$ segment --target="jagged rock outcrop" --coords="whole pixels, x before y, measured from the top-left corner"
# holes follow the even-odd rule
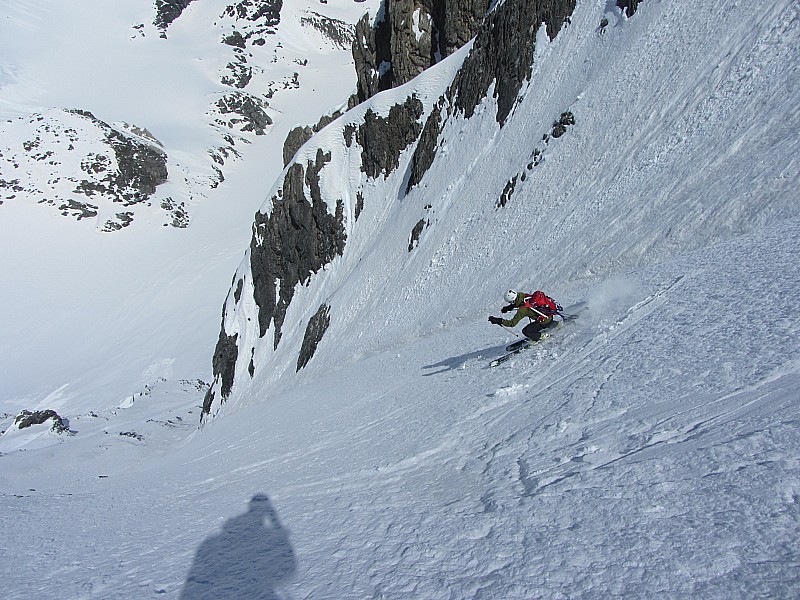
[[[639,0],[617,0],[616,5],[625,12],[626,12],[628,17],[630,17],[635,13],[638,8]]]
[[[342,113],[338,111],[328,115],[323,115],[315,126],[296,127],[291,130],[284,141],[282,157],[284,166],[288,165],[296,153],[313,135],[338,118]]]
[[[453,84],[451,92],[455,105],[467,118],[471,117],[479,103],[485,98],[490,86],[494,83],[494,96],[498,102],[497,121],[502,126],[513,108],[523,84],[530,77],[535,49],[536,36],[540,25],[545,22],[548,36],[553,39],[575,8],[575,0],[518,0],[505,3],[495,10],[480,29],[471,51]]]
[[[313,356],[316,351],[318,345],[322,339],[330,324],[330,307],[326,304],[322,304],[314,315],[310,319],[306,329],[298,358],[296,371],[298,371],[306,366]]]
[[[560,115],[559,120],[553,123],[552,132],[552,138],[558,138],[565,134],[567,130],[567,128],[575,124],[575,117],[571,111],[565,111]]]
[[[358,80],[356,93],[351,100],[351,106],[364,101],[379,92],[406,83],[431,66],[461,47],[473,37],[492,3],[488,0],[385,0],[374,22],[368,14],[357,24],[353,48],[353,52]]]
[[[220,113],[220,117],[216,119],[217,123],[230,129],[246,132],[252,132],[258,135],[265,135],[267,127],[273,123],[266,111],[267,103],[257,97],[250,94],[239,92],[234,92],[219,99],[216,105]]]
[[[155,0],[156,16],[154,20],[154,25],[162,31],[162,36],[165,37],[164,31],[168,28],[170,24],[176,20],[190,3],[195,0]]]
[[[283,4],[282,0],[241,0],[228,6],[222,14],[232,17],[253,22],[258,22],[263,26],[275,27],[280,21],[280,12]]]
[[[486,97],[490,88],[494,83],[494,96],[498,103],[496,119],[502,128],[512,110],[524,84],[530,77],[534,57],[536,38],[540,25],[544,22],[549,38],[554,38],[564,24],[569,22],[569,18],[575,7],[575,0],[517,0],[505,2],[490,14],[480,27],[472,48],[445,97],[440,100],[440,105],[446,105],[470,119],[476,108]],[[419,183],[435,158],[438,136],[444,120],[435,110],[428,118],[424,128],[424,135],[412,158],[411,171],[406,192]]]
[[[357,221],[364,208],[364,194],[360,191],[356,193],[356,204],[354,210],[354,219]]]
[[[284,166],[288,165],[298,150],[314,135],[314,129],[310,126],[301,127],[299,126],[291,129],[284,141],[282,154]]]
[[[425,228],[429,223],[426,219],[422,219],[417,222],[412,230],[409,240],[408,251],[411,252],[418,244],[422,233]]]
[[[217,344],[215,348],[214,355],[212,361],[212,367],[215,381],[220,381],[220,392],[223,397],[227,397],[230,393],[234,382],[235,368],[236,361],[238,357],[238,348],[237,344],[238,334],[230,336],[226,334],[223,327]],[[215,394],[212,386],[207,392],[204,399],[203,410],[204,414],[208,412],[214,399]]]
[[[441,98],[439,102],[430,113],[422,130],[420,138],[411,160],[410,173],[406,189],[406,194],[415,186],[420,183],[423,175],[431,166],[435,157],[441,123],[444,98]]]
[[[170,225],[176,228],[183,229],[188,227],[190,219],[189,215],[187,211],[185,202],[177,202],[170,197],[168,197],[161,201],[161,208],[168,212],[172,217]]]
[[[497,207],[500,208],[504,207],[512,197],[515,189],[518,177],[515,176],[507,182],[499,198],[497,203]]]
[[[258,306],[259,334],[263,337],[270,326],[274,324],[274,348],[280,341],[282,324],[298,283],[306,283],[311,276],[332,260],[343,253],[346,239],[342,200],[336,202],[335,213],[331,214],[321,194],[319,184],[319,172],[331,158],[319,149],[314,162],[308,161],[306,166],[296,163],[289,168],[284,179],[281,196],[272,198],[272,211],[267,215],[261,212],[256,214],[250,249],[251,270],[255,301]],[[305,197],[305,185],[310,189],[311,199]]]
[[[442,57],[446,57],[454,51],[460,48],[475,36],[490,7],[496,3],[492,0],[459,0],[455,2],[433,2],[432,12],[439,43],[438,48]]]
[[[116,200],[126,206],[147,200],[155,191],[157,186],[167,181],[166,154],[157,146],[145,143],[123,134],[86,111],[73,110],[67,112],[73,112],[93,121],[105,132],[107,144],[113,149],[118,169],[110,172],[100,182],[81,181],[75,191],[91,196],[98,192],[116,196]],[[85,163],[81,166],[86,173],[104,171],[109,163],[106,156],[96,156],[94,162]]]
[[[381,91],[391,88],[393,79],[389,68],[391,60],[390,33],[391,29],[389,21],[385,17],[385,7],[382,7],[374,27],[369,15],[365,15],[356,25],[352,52],[355,63],[357,79],[357,90],[349,102],[350,108],[366,100]]]
[[[238,89],[244,89],[251,82],[253,75],[253,69],[248,63],[245,53],[240,48],[234,48],[235,55],[234,60],[228,63],[226,67],[226,73],[222,76],[220,80],[223,85],[229,86]]]
[[[15,417],[14,424],[20,430],[36,425],[43,424],[52,419],[52,423],[51,430],[57,433],[69,433],[69,425],[66,419],[60,416],[53,410],[32,411],[24,410]]]
[[[381,175],[387,176],[399,166],[399,154],[418,138],[422,127],[419,120],[423,113],[422,102],[415,96],[410,96],[403,105],[392,106],[386,118],[376,115],[371,109],[366,112],[363,124],[356,130],[356,139],[362,150],[361,169],[370,177],[374,179]],[[349,147],[352,143],[352,130],[347,130],[346,141]]]

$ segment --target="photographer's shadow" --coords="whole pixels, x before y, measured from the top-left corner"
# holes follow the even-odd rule
[[[288,581],[296,571],[296,560],[286,531],[283,527],[271,502],[265,494],[257,494],[250,500],[248,511],[227,521],[219,534],[207,539],[199,548],[180,596],[181,600],[216,599],[220,600],[239,599],[280,600],[274,587]]]

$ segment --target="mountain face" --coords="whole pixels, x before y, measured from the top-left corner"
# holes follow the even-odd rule
[[[617,98],[606,74],[622,67],[617,56],[604,54],[606,36],[628,35],[631,44],[647,43],[657,17],[640,18],[641,4],[621,1],[600,11],[568,1],[511,0],[493,5],[462,3],[451,13],[440,3],[393,2],[359,23],[353,48],[359,83],[353,107],[328,126],[306,129],[295,146],[317,133],[293,155],[254,222],[251,243],[224,304],[221,332],[213,360],[214,381],[204,400],[203,417],[217,413],[226,401],[244,402],[250,394],[264,395],[303,380],[303,371],[323,372],[338,361],[355,358],[390,343],[393,335],[408,335],[408,327],[433,327],[436,319],[420,291],[434,279],[440,296],[460,297],[459,289],[482,260],[478,249],[462,247],[487,227],[527,248],[537,259],[515,276],[540,288],[549,282],[561,246],[575,250],[571,264],[558,266],[562,278],[623,264],[631,267],[670,253],[679,237],[684,246],[727,237],[770,219],[779,195],[760,202],[723,184],[714,190],[718,202],[729,206],[734,220],[716,220],[702,232],[692,214],[716,214],[717,208],[694,192],[689,174],[677,183],[650,176],[627,177],[633,147],[642,155],[665,151],[686,135],[682,118],[699,118],[694,107],[674,124],[651,130],[645,122],[651,102],[677,102],[662,81],[648,79],[659,70],[640,69],[630,84],[634,99]],[[723,111],[755,109],[727,87],[747,66],[726,58],[692,56],[696,69],[685,75],[670,71],[670,77],[698,77],[698,83],[679,84],[701,89],[705,103],[725,105]],[[575,165],[564,164],[565,149],[604,127],[607,103],[614,103],[619,114],[620,134],[598,154],[570,152]],[[643,246],[607,243],[647,215],[666,213],[663,230],[642,233],[650,242]],[[610,196],[620,186],[643,199],[643,205],[599,225],[596,220],[623,195]],[[723,79],[700,84],[713,59],[727,66]],[[392,290],[392,280],[413,271],[421,285]],[[458,311],[482,310],[480,301],[468,299]],[[659,91],[658,100],[646,99],[652,85]],[[561,80],[561,72],[580,73],[573,80]],[[475,36],[458,51],[456,45],[472,32]],[[708,11],[708,24],[720,18],[718,11]],[[736,145],[737,132],[730,131],[730,143]],[[691,149],[701,145],[692,133]],[[603,245],[602,259],[592,248]],[[686,202],[679,212],[668,208]],[[458,142],[471,139],[469,149]],[[508,286],[498,278],[498,290]]]
[[[24,140],[21,148],[6,144],[0,151],[0,159],[5,179],[0,179],[1,201],[15,201],[18,196],[40,198],[39,203],[51,206],[65,216],[79,220],[98,218],[98,227],[105,232],[118,230],[131,224],[136,206],[151,205],[157,187],[168,180],[167,157],[162,146],[149,132],[133,127],[113,127],[85,111],[53,109],[43,114],[37,114],[0,125],[3,140]],[[163,198],[158,205],[163,211],[161,218],[165,225],[187,227],[185,203],[178,204],[170,198]],[[40,176],[41,169],[51,174],[46,183]]]
[[[798,176],[800,172],[800,5],[794,0],[544,2],[501,0],[484,5],[333,1],[283,0],[278,25],[269,25],[269,11],[220,30],[220,14],[258,14],[258,4],[213,0],[183,2],[6,0],[0,26],[0,107],[3,123],[0,293],[0,511],[4,553],[26,561],[0,560],[0,578],[9,599],[231,597],[352,598],[800,598],[800,430],[800,289]],[[499,313],[507,290],[544,291],[566,307],[589,306],[544,342],[491,369],[512,338],[486,318]],[[357,65],[346,37],[367,9],[371,31],[355,48],[381,48],[358,65],[379,65],[385,80]],[[208,107],[246,105],[251,95],[265,100],[271,125]],[[357,67],[372,88],[359,103]],[[405,34],[409,54],[391,40]]]
[[[233,314],[242,311],[244,304],[254,302],[257,313],[246,318],[258,323],[258,340],[272,330],[272,350],[278,351],[283,325],[297,285],[308,285],[313,275],[345,253],[349,234],[363,209],[365,187],[372,181],[388,178],[400,165],[400,154],[417,142],[410,165],[406,193],[421,181],[434,159],[442,127],[447,119],[441,110],[470,119],[493,85],[498,104],[496,119],[502,127],[524,83],[530,78],[539,24],[543,24],[550,39],[555,37],[574,9],[574,1],[534,1],[506,2],[487,15],[485,3],[463,2],[446,12],[444,2],[418,5],[412,2],[384,3],[372,28],[366,31],[368,16],[359,21],[353,49],[359,80],[358,101],[364,100],[377,92],[406,83],[455,50],[477,30],[471,49],[446,89],[439,89],[439,98],[426,97],[427,109],[415,93],[389,108],[385,117],[368,107],[358,119],[343,126],[344,142],[363,176],[361,185],[336,192],[357,201],[322,196],[319,172],[332,160],[332,154],[318,147],[314,159],[291,163],[270,201],[271,206],[257,214],[248,256],[249,264],[236,277],[235,289],[224,306],[222,328],[213,361],[214,383],[204,398],[203,416],[215,411],[230,394],[237,377],[244,377],[242,366],[246,363],[249,377],[255,377],[257,344],[250,341],[249,358],[245,342],[256,338],[254,332],[242,336],[228,329]],[[309,363],[329,324],[331,307],[324,302],[308,321],[297,361],[297,371]],[[421,218],[412,231],[408,249],[412,250],[427,222]],[[242,300],[245,279],[249,281],[252,292]],[[368,81],[367,75],[382,72],[381,77]]]

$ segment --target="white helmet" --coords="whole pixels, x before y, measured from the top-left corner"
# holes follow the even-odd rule
[[[505,297],[506,301],[510,302],[514,302],[515,301],[517,296],[517,292],[512,289],[510,289],[505,293]]]

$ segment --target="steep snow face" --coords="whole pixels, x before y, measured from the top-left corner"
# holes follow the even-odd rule
[[[553,337],[497,369],[486,366],[511,341],[480,314],[328,372],[303,385],[245,406],[196,432],[197,405],[203,391],[160,381],[114,409],[71,418],[69,441],[55,448],[17,452],[15,443],[31,448],[52,434],[49,423],[19,430],[12,426],[0,440],[0,520],[7,559],[0,561],[0,574],[9,598],[162,598],[223,597],[235,590],[287,598],[505,598],[797,598],[800,545],[800,407],[797,403],[800,367],[800,267],[796,246],[800,225],[796,218],[623,275],[571,282],[568,294],[590,299],[591,311],[553,333]],[[759,316],[742,299],[742,289],[769,308]]]
[[[224,308],[223,328],[215,360],[215,383],[206,399],[206,412],[215,413],[229,391],[229,405],[258,401],[347,363],[486,311],[506,288],[543,288],[568,303],[577,280],[627,271],[799,216],[794,189],[798,164],[795,142],[800,125],[800,109],[794,99],[798,78],[797,5],[777,0],[759,8],[734,2],[702,4],[689,14],[675,3],[642,4],[630,20],[615,7],[581,3],[552,41],[543,28],[538,32],[531,78],[512,103],[496,81],[485,100],[466,109],[460,91],[471,87],[461,65],[469,65],[490,42],[481,38],[405,86],[382,93],[329,126],[303,148],[294,167],[315,173],[303,186],[307,204],[325,203],[331,216],[341,212],[343,254],[295,279],[274,277],[255,259],[258,248],[281,246],[281,237],[257,220],[250,250],[236,274]],[[371,113],[389,124],[392,107],[401,107],[414,97],[424,106],[420,116],[402,121],[405,128],[417,127],[422,140],[396,149],[397,165],[375,169],[374,139],[359,138]],[[485,30],[491,34],[527,13],[506,2],[492,14],[499,21]],[[258,290],[266,272],[270,297],[288,299],[266,318]],[[274,187],[262,214],[271,215],[281,203],[288,179],[284,176]],[[322,310],[326,316],[324,332],[310,323]],[[425,141],[428,160],[415,162],[414,154]],[[307,357],[307,332],[313,330],[315,353]],[[378,137],[397,139],[391,124]],[[454,93],[446,91],[453,80],[462,82]]]

